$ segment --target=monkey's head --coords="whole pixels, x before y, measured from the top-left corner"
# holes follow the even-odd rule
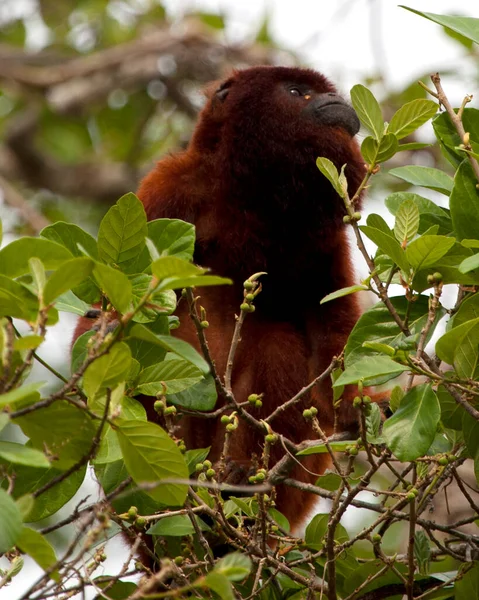
[[[219,85],[211,95],[203,111],[192,141],[192,147],[203,153],[212,152],[222,159],[223,167],[241,173],[260,168],[265,175],[269,169],[277,173],[279,169],[289,171],[300,177],[299,169],[308,168],[317,175],[315,161],[318,156],[326,156],[339,168],[345,163],[356,163],[355,170],[362,170],[362,160],[354,137],[359,130],[359,120],[354,110],[346,100],[340,96],[330,81],[319,73],[309,69],[261,66],[238,71]]]

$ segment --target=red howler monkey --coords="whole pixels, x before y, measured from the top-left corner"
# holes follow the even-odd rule
[[[243,295],[243,281],[255,272],[264,271],[263,288],[255,301],[256,311],[246,317],[234,365],[232,387],[237,400],[242,403],[250,393],[263,393],[263,408],[254,415],[263,419],[328,367],[332,357],[340,353],[360,313],[355,296],[348,296],[321,306],[319,301],[328,293],[354,283],[351,255],[343,222],[344,204],[314,164],[318,156],[328,157],[339,169],[345,163],[350,195],[356,191],[364,174],[363,160],[354,137],[360,126],[354,110],[338,95],[334,86],[321,74],[307,69],[263,66],[238,71],[217,88],[203,110],[187,150],[162,159],[141,184],[138,193],[149,219],[176,218],[196,224],[195,262],[235,281],[233,286],[198,289],[210,325],[206,333],[218,373],[224,374],[235,321]],[[334,416],[330,380],[314,388],[310,395],[272,422],[273,429],[296,442],[317,437],[301,415],[305,407],[316,405],[320,424],[331,433]],[[222,449],[224,426],[209,419],[186,418],[182,433],[188,448],[212,447],[209,460],[218,461]],[[232,438],[229,457],[247,473],[252,453],[260,453],[261,434],[242,421]],[[314,502],[316,496],[279,485],[276,502],[293,527],[302,521]],[[180,327],[174,334],[198,347],[198,340],[185,302],[179,302]],[[356,429],[356,413],[345,399],[340,410],[340,428]],[[312,473],[322,473],[329,461],[321,454],[307,457],[303,464]],[[291,476],[312,483],[316,477],[298,465]],[[273,448],[273,460],[278,460],[284,451],[276,444]],[[238,473],[232,470],[229,481]]]

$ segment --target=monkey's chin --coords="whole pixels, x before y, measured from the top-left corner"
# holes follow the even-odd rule
[[[316,112],[316,119],[320,124],[344,128],[353,138],[357,134],[360,128],[360,122],[353,108],[346,104],[342,103],[332,103],[321,106]]]

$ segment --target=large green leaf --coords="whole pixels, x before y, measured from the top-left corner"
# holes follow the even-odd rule
[[[394,237],[383,232],[383,231],[367,225],[368,226],[361,226],[360,229],[363,233],[377,245],[380,250],[389,256],[400,269],[406,273],[411,269],[407,259],[406,254],[399,243]]]
[[[396,457],[402,462],[413,461],[422,456],[426,453],[434,439],[441,412],[438,398],[429,384],[422,384],[411,389],[402,399],[398,410],[384,423],[382,435],[388,446]]]
[[[28,237],[24,237],[10,243],[0,251],[0,273],[13,278],[29,273],[29,259],[33,257],[40,259],[46,270],[52,270],[57,268],[63,263],[73,257],[70,251],[63,246],[59,244],[46,239]]]
[[[351,101],[356,112],[361,122],[374,136],[378,140],[382,139],[384,131],[384,123],[380,107],[370,90],[360,84],[356,84],[351,90]]]
[[[455,243],[448,252],[435,263],[434,268],[417,271],[414,276],[413,283],[413,290],[420,292],[431,287],[431,285],[427,280],[427,276],[434,271],[440,271],[443,283],[456,283],[466,285],[473,285],[479,283],[479,269],[465,273],[461,273],[459,269],[464,260],[472,255],[472,251],[468,248],[464,247],[459,243]]]
[[[321,550],[323,546],[323,542],[328,530],[328,523],[330,516],[329,514],[316,514],[306,528],[304,539],[307,547],[316,550]],[[340,543],[344,542],[349,540],[349,536],[345,528],[340,524],[336,526],[335,536],[335,540]]]
[[[403,105],[393,116],[388,127],[388,132],[395,134],[398,139],[406,137],[434,116],[438,109],[438,104],[433,101],[425,99],[416,99]]]
[[[388,308],[381,302],[379,302],[363,313],[350,334],[345,350],[345,366],[348,367],[365,356],[377,356],[376,351],[363,345],[368,342],[375,342],[391,346],[396,348],[404,342],[406,338],[390,314]],[[425,324],[428,316],[428,296],[418,296],[415,302],[408,302],[404,296],[390,298],[392,304],[400,318],[404,320],[407,312],[409,328],[413,336],[418,336]],[[430,330],[428,340],[432,334],[435,326],[439,320],[445,313],[444,309],[439,309],[434,325]]]
[[[4,490],[0,488],[0,504],[1,508],[0,513],[0,555],[2,555],[13,547],[17,541],[21,533],[22,527],[22,520],[19,508],[10,495]]]
[[[412,267],[416,270],[420,270],[434,265],[454,246],[455,240],[449,237],[436,235],[422,235],[407,246],[406,251],[407,258]]]
[[[44,453],[40,451],[18,443],[6,441],[0,441],[0,459],[15,464],[19,464],[39,468],[50,468],[50,463]]]
[[[162,256],[174,256],[186,260],[191,260],[193,256],[195,237],[195,229],[194,225],[175,219],[157,219],[148,223],[148,236],[153,242],[161,257]]]
[[[115,308],[123,314],[129,310],[132,297],[132,287],[130,282],[126,275],[117,269],[100,263],[96,263],[93,272],[94,277],[102,291],[108,298]]]
[[[468,343],[473,344],[479,333],[479,317],[460,324],[442,335],[436,343],[435,351],[439,358],[448,364],[453,365],[456,348],[463,343]]]
[[[80,487],[85,477],[86,471],[86,465],[70,475],[61,482],[54,485],[38,497],[34,499],[33,507],[25,519],[26,522],[35,522],[46,518],[57,512],[61,508],[74,496]],[[19,498],[41,488],[48,483],[62,474],[62,470],[52,467],[48,469],[28,467],[20,465],[16,465],[14,471],[16,478],[13,494],[15,498]]]
[[[82,410],[61,399],[47,407],[37,410],[14,420],[21,428],[25,435],[30,438],[34,447],[40,450],[47,450],[56,457],[54,466],[62,470],[67,469],[72,466],[88,453],[96,430],[91,418]]]
[[[39,308],[38,298],[28,289],[22,284],[3,275],[0,275],[0,316],[7,316],[21,319],[32,322],[36,320]]]
[[[456,173],[454,180],[454,186],[450,198],[451,217],[456,235],[459,240],[466,238],[471,239],[478,239],[479,233],[479,191],[477,188],[477,181],[469,161],[466,158],[460,165]]]
[[[47,570],[54,566],[58,560],[52,546],[41,533],[32,529],[27,527],[23,527],[20,535],[17,541],[17,545],[21,551],[29,555],[42,569]],[[53,580],[58,581],[60,579],[58,571],[54,571],[49,575]]]
[[[83,380],[83,386],[84,390],[90,399],[103,392],[108,388],[112,389],[122,382],[127,380],[131,364],[131,352],[127,344],[123,342],[113,345],[109,352],[89,365],[85,372]]]
[[[158,482],[165,478],[180,479],[187,479],[189,475],[186,463],[183,456],[175,443],[161,427],[155,423],[126,420],[120,420],[118,424],[117,433],[126,467],[133,480],[138,484],[145,482]],[[146,492],[154,499],[168,506],[175,506],[182,505],[186,497],[187,491],[187,484],[170,483],[158,486]]]
[[[98,237],[98,251],[100,259],[108,263],[127,266],[131,261],[137,258],[144,248],[146,236],[148,231],[146,215],[143,205],[133,193],[129,193],[122,196],[112,208],[107,212],[100,225]]]
[[[424,233],[427,229],[433,225],[438,225],[439,229],[438,233],[442,235],[449,235],[452,231],[452,222],[449,213],[446,209],[440,207],[432,201],[417,194],[409,192],[396,192],[388,196],[385,200],[385,205],[392,214],[396,215],[404,202],[409,201],[414,202],[418,209],[420,216],[419,233]]]
[[[442,26],[450,29],[479,44],[479,18],[449,15],[444,15],[420,11],[403,5],[399,5],[403,8],[417,14]]]
[[[340,197],[345,197],[345,192],[342,188],[339,179],[339,174],[337,169],[333,162],[327,158],[323,157],[317,157],[316,164],[323,176],[327,178],[336,192]]]
[[[217,393],[214,379],[209,373],[201,381],[190,387],[182,391],[168,396],[168,401],[176,405],[195,410],[204,411],[212,410],[215,406],[217,398]]]
[[[432,189],[447,195],[451,193],[453,186],[453,179],[448,175],[442,171],[430,167],[418,166],[405,166],[403,167],[398,167],[390,170],[389,173],[406,181],[414,185]]]
[[[411,200],[405,200],[399,207],[396,217],[394,229],[394,233],[396,238],[402,247],[418,233],[420,217],[419,209],[415,203]]]
[[[445,111],[436,116],[432,122],[436,136],[440,143],[442,151],[456,169],[466,156],[464,151],[458,147],[464,142],[460,137],[447,112]],[[469,133],[470,139],[470,144],[474,152],[479,153],[479,109],[475,108],[464,108],[461,118],[465,131]]]
[[[189,515],[175,515],[175,516],[163,518],[157,521],[147,532],[150,535],[155,535],[179,537],[190,535],[194,535],[196,531],[190,519]],[[203,531],[209,531],[211,528],[195,515],[195,518],[198,528]]]
[[[177,304],[176,293],[172,290],[166,290],[151,294],[148,302],[133,318],[134,322],[143,323],[150,322],[155,320],[159,313],[169,315],[173,313]],[[152,279],[152,276],[143,273],[138,274],[131,278],[133,307],[136,308],[149,290]]]
[[[158,393],[167,394],[174,394],[189,388],[203,379],[203,375],[200,370],[190,363],[184,360],[169,360],[146,368],[139,375],[135,393],[139,393],[154,396]]]
[[[43,293],[43,299],[45,306],[54,301],[57,297],[77,286],[90,276],[94,264],[91,258],[81,257],[79,258],[74,258],[62,264],[52,275],[46,283]]]
[[[98,259],[98,252],[96,240],[88,233],[76,225],[69,223],[58,221],[44,228],[40,234],[44,238],[62,245],[69,250],[73,257],[79,257],[85,256],[85,251],[90,258]]]
[[[189,344],[177,338],[167,335],[155,334],[151,331],[142,325],[136,324],[130,329],[130,335],[134,337],[159,346],[168,351],[176,354],[194,365],[204,374],[209,373],[209,365],[201,355]]]
[[[387,376],[391,378],[398,376],[402,372],[409,370],[409,367],[398,363],[387,357],[378,355],[374,357],[370,356],[359,359],[345,370],[334,383],[333,387],[355,383],[363,380],[365,384],[369,384],[379,377]]]

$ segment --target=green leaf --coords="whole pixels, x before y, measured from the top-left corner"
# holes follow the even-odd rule
[[[108,353],[102,356],[89,365],[85,372],[83,380],[83,388],[88,397],[92,399],[97,395],[103,392],[108,388],[112,389],[122,382],[127,380],[131,363],[131,352],[126,343],[123,342],[114,344]]]
[[[188,287],[199,287],[223,285],[228,285],[232,284],[232,280],[228,278],[225,278],[213,275],[201,275],[199,276],[195,276],[175,278],[170,278],[165,280],[159,285],[158,290],[163,291]]]
[[[45,305],[52,303],[57,297],[78,285],[90,276],[94,264],[91,259],[85,257],[81,258],[74,258],[62,264],[52,275],[48,280],[43,291],[43,300]]]
[[[214,572],[222,574],[230,581],[241,581],[248,576],[252,568],[252,561],[247,555],[237,552],[228,554],[219,560],[216,564],[213,570]]]
[[[430,167],[418,166],[406,166],[402,167],[398,167],[390,170],[388,173],[410,183],[419,186],[435,190],[443,194],[448,195],[450,194],[453,188],[454,180],[448,175],[442,171]]]
[[[297,456],[305,456],[313,454],[317,454],[328,453],[329,451],[323,442],[320,442],[316,445],[308,448],[297,453]],[[329,445],[334,452],[344,452],[350,445],[356,443],[352,440],[350,441],[332,442],[331,441]]]
[[[26,321],[33,322],[36,320],[39,308],[38,298],[31,292],[24,285],[5,276],[0,275],[0,316],[7,316],[22,319]]]
[[[452,222],[448,211],[440,207],[430,200],[419,195],[409,192],[397,192],[388,196],[385,201],[386,206],[393,215],[396,215],[403,203],[410,201],[416,205],[419,211],[420,216],[420,220],[418,232],[423,233],[432,225],[439,225],[439,234],[444,235],[449,235],[452,231]]]
[[[1,508],[0,513],[0,555],[3,554],[12,548],[16,543],[22,531],[22,518],[18,507],[10,495],[8,495],[6,491],[0,488],[0,504]]]
[[[368,286],[362,285],[355,285],[346,287],[331,293],[325,296],[320,302],[320,305],[330,301],[356,292],[369,290]]]
[[[80,299],[71,291],[67,291],[58,297],[55,303],[55,307],[58,311],[63,312],[67,312],[82,316],[90,309],[90,305]]]
[[[194,535],[196,531],[188,515],[177,515],[169,517],[163,518],[159,520],[147,530],[148,535],[158,535],[165,536],[182,537],[188,535]],[[200,531],[209,531],[211,528],[195,515],[196,522]]]
[[[86,465],[70,475],[61,482],[56,484],[35,499],[32,509],[24,520],[27,522],[36,522],[46,518],[54,514],[61,508],[76,494],[86,475]],[[14,470],[16,477],[13,494],[15,498],[23,497],[27,494],[31,494],[62,474],[62,470],[52,467],[48,469],[23,466],[17,465]]]
[[[336,166],[328,158],[322,157],[317,157],[316,164],[321,173],[326,177],[333,187],[336,192],[341,198],[345,198],[345,194],[341,186],[339,179],[339,175]]]
[[[392,133],[386,133],[382,138],[379,144],[378,151],[376,158],[376,162],[379,163],[385,162],[395,155],[398,150],[399,145],[396,136]]]
[[[365,417],[367,439],[369,442],[374,444],[383,443],[380,433],[382,421],[381,411],[377,403],[371,403],[369,414]]]
[[[203,275],[208,270],[203,268],[198,267],[190,262],[175,256],[164,256],[154,261],[151,265],[151,271],[160,281],[165,279],[174,278],[180,278]]]
[[[436,116],[432,122],[435,134],[440,143],[441,149],[444,155],[456,169],[465,157],[464,150],[461,150],[460,146],[463,142],[449,116],[446,111]],[[477,153],[479,150],[479,109],[473,108],[465,108],[462,113],[462,121],[465,131],[469,133],[472,150]]]
[[[37,335],[29,335],[17,338],[14,343],[14,350],[22,350],[35,349],[39,347],[44,340],[44,337]]]
[[[378,141],[383,137],[384,129],[384,123],[380,106],[370,90],[360,84],[356,84],[351,90],[351,101],[356,112],[363,126],[371,132]]]
[[[431,555],[431,551],[428,538],[424,531],[420,530],[415,532],[414,539],[414,556],[417,562],[419,569],[420,575],[427,575],[429,572],[429,566]]]
[[[195,229],[194,225],[175,219],[157,219],[148,223],[148,236],[153,242],[161,257],[162,256],[174,256],[189,261],[193,258],[195,235]]]
[[[93,600],[104,600],[106,594],[109,600],[128,600],[138,588],[136,584],[130,581],[116,581],[112,586],[110,581],[105,581],[102,576],[93,579],[93,584],[101,590],[107,588],[105,594],[98,594]],[[155,8],[162,9],[159,5]]]
[[[214,379],[209,373],[198,383],[180,392],[168,395],[168,401],[173,404],[186,408],[201,411],[207,411],[212,410],[215,406],[217,398],[217,393]]]
[[[406,249],[406,255],[408,260],[412,267],[416,270],[424,269],[436,264],[454,245],[455,241],[454,238],[444,236],[432,235],[423,235],[410,243]]]
[[[438,109],[437,103],[431,100],[423,99],[416,99],[403,105],[393,116],[388,127],[388,132],[395,134],[398,139],[406,137],[434,116]]]
[[[0,273],[13,278],[29,273],[29,258],[34,257],[40,259],[47,270],[53,270],[57,268],[66,261],[71,259],[72,255],[66,248],[61,245],[46,239],[38,238],[24,237],[10,243],[0,251]]]
[[[305,543],[307,547],[313,550],[321,550],[323,546],[323,539],[325,538],[328,528],[328,523],[330,516],[329,514],[316,514],[306,528],[304,538]],[[340,543],[344,542],[349,540],[349,536],[345,528],[340,524],[338,524],[335,532],[334,539]]]
[[[194,365],[204,374],[209,373],[209,366],[203,357],[190,345],[182,340],[166,335],[156,335],[151,331],[142,325],[136,323],[130,331],[130,335],[159,346],[170,352],[172,352]]]
[[[454,186],[450,198],[450,205],[452,221],[457,238],[461,240],[465,238],[478,239],[479,223],[479,190],[476,188],[477,182],[471,166],[467,159],[460,164],[454,179]]]
[[[69,250],[72,256],[77,257],[83,257],[87,253],[90,258],[98,260],[98,252],[96,240],[88,233],[76,225],[69,223],[58,221],[46,227],[41,231],[40,235],[44,238],[62,245]]]
[[[93,270],[94,277],[103,292],[118,311],[122,313],[128,312],[132,296],[132,286],[126,275],[120,271],[112,267],[100,263],[96,263]]]
[[[472,565],[466,572],[454,585],[454,596],[455,600],[479,600],[479,562],[474,562]]]
[[[133,317],[133,322],[144,323],[154,321],[157,317],[159,313],[167,315],[171,314],[175,311],[177,303],[176,295],[171,289],[159,292],[155,292],[150,295],[148,303]],[[131,278],[133,308],[136,309],[142,299],[149,290],[152,279],[150,275],[142,273]]]
[[[393,237],[376,228],[368,226],[360,226],[359,229],[370,239],[377,245],[380,250],[389,256],[400,269],[406,273],[411,269],[407,259],[405,251],[401,247],[397,240]]]
[[[124,265],[125,267],[141,253],[145,245],[145,239],[148,231],[145,210],[139,199],[131,192],[121,197],[113,207],[112,206],[101,222],[98,237],[98,248],[99,258],[109,264]]]
[[[191,475],[195,473],[196,467],[197,464],[204,461],[207,457],[210,451],[210,447],[202,448],[190,450],[187,450],[184,455],[185,460],[187,464],[189,473]]]
[[[166,394],[175,394],[189,388],[203,379],[202,372],[189,362],[182,360],[170,360],[146,368],[140,373],[135,393],[140,393],[151,396],[156,396],[157,393]]]
[[[20,549],[23,552],[29,555],[40,567],[46,571],[55,565],[57,561],[54,549],[41,533],[32,529],[27,527],[23,527],[16,544]],[[49,575],[53,580],[58,582],[60,578],[58,571],[54,571]]]
[[[0,458],[8,462],[40,468],[50,468],[50,462],[42,452],[19,443],[4,441],[0,441]]]
[[[447,15],[443,15],[420,11],[400,4],[402,8],[419,15],[438,24],[448,28],[479,44],[479,18],[468,17]]]
[[[361,152],[365,160],[370,164],[380,163],[390,159],[397,152],[399,147],[397,139],[395,135],[389,132],[388,134],[384,135],[379,142],[373,137],[369,136],[364,139],[361,148]]]
[[[375,356],[373,357],[365,357],[360,359],[346,369],[340,376],[333,385],[335,387],[341,385],[347,385],[352,383],[356,383],[363,380],[366,385],[372,380],[380,376],[390,376],[389,378],[397,377],[400,373],[409,370],[409,367],[398,363],[385,356]]]
[[[212,570],[205,577],[201,577],[195,587],[207,587],[217,594],[222,600],[234,600],[235,598],[231,584],[225,576]]]
[[[458,346],[464,342],[470,341],[472,344],[479,332],[479,317],[471,320],[467,321],[448,331],[443,335],[439,339],[436,343],[435,351],[440,359],[450,365],[454,364],[454,354]]]
[[[119,420],[117,433],[126,467],[133,480],[138,484],[145,482],[158,482],[165,478],[180,479],[187,479],[189,475],[184,458],[177,446],[164,430],[156,423],[123,420]],[[146,492],[149,496],[167,506],[175,506],[182,505],[186,497],[188,485],[172,483],[165,485],[160,485],[153,489]]]
[[[459,265],[468,257],[472,255],[471,250],[456,242],[448,252],[441,258],[437,262],[434,266],[434,271],[439,271],[442,275],[443,283],[456,283],[466,285],[474,285],[479,282],[479,270],[472,271],[464,274],[459,271]],[[420,292],[431,287],[431,284],[427,282],[427,275],[430,273],[426,270],[422,270],[415,273],[413,281],[413,290]]]
[[[23,406],[27,406],[40,400],[40,394],[38,391],[44,384],[44,382],[35,382],[27,384],[3,394],[0,394],[0,406],[1,408],[14,406],[14,404],[21,401]]]
[[[384,423],[382,435],[388,446],[396,457],[402,462],[413,461],[425,454],[433,441],[440,418],[440,405],[436,395],[429,384],[422,384],[411,389],[403,398],[397,411]]]
[[[26,436],[30,438],[33,446],[40,450],[48,449],[51,454],[58,457],[54,464],[56,468],[63,470],[72,466],[87,454],[91,445],[96,429],[90,417],[82,410],[60,399],[49,406],[35,411],[12,421],[19,425]]]
[[[418,231],[420,215],[417,205],[411,200],[405,200],[400,206],[396,216],[394,231],[395,236],[402,246],[404,247],[408,241],[415,237]]]
[[[315,485],[323,489],[330,491],[336,491],[340,486],[342,482],[342,478],[336,473],[331,472],[320,476],[316,481]]]
[[[43,291],[46,282],[46,278],[45,269],[42,263],[39,259],[35,257],[31,257],[28,262],[29,262],[29,269],[32,276],[33,283],[36,290],[39,295],[41,295]]]

